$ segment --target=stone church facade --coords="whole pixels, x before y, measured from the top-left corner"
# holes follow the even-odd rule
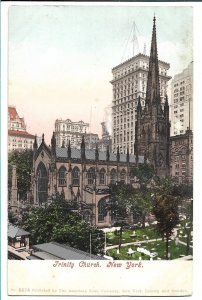
[[[62,195],[66,200],[77,204],[77,209],[88,222],[99,227],[104,227],[112,225],[110,214],[105,212],[105,203],[109,198],[109,185],[118,182],[131,183],[130,170],[138,164],[146,161],[154,166],[156,173],[160,178],[169,175],[169,142],[170,136],[169,109],[167,96],[163,109],[160,98],[159,73],[158,64],[155,17],[154,17],[147,85],[145,108],[141,107],[140,98],[137,109],[137,119],[135,127],[136,137],[134,148],[134,154],[129,154],[129,149],[126,154],[119,153],[119,147],[116,154],[109,151],[109,147],[105,152],[98,151],[98,147],[94,150],[86,149],[84,139],[82,141],[80,149],[73,149],[70,145],[66,148],[62,147],[56,147],[56,140],[54,132],[51,141],[51,147],[46,146],[43,135],[41,146],[38,147],[35,139],[34,146],[33,169],[32,184],[33,188],[32,192],[35,205],[42,205],[47,202],[52,200],[58,194]]]
[[[41,144],[38,149],[36,139],[34,145],[33,172],[32,181],[34,204],[39,206],[52,201],[57,195],[61,195],[69,202],[76,205],[76,209],[82,214],[85,220],[99,227],[105,227],[111,225],[112,221],[109,213],[106,213],[105,208],[106,201],[109,200],[109,184],[115,184],[118,182],[131,183],[130,173],[130,169],[136,165],[136,159],[135,155],[124,154],[120,154],[118,148],[116,153],[109,152],[108,148],[106,152],[101,152],[97,149],[93,150],[86,149],[84,139],[82,140],[81,149],[72,149],[69,144],[68,148],[62,148],[56,147],[56,141],[54,132],[51,141],[51,147],[47,146],[44,140],[44,135]],[[139,156],[139,163],[143,163],[145,157]]]

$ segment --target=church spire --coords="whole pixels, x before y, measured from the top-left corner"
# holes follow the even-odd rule
[[[53,132],[51,140],[51,146],[52,154],[55,155],[56,155],[56,143],[55,132]]]
[[[160,94],[159,75],[158,56],[157,47],[156,28],[156,19],[154,15],[153,22],[153,27],[151,45],[150,55],[149,64],[148,78],[147,82],[146,101],[146,105],[151,105],[155,103],[160,104]]]
[[[137,113],[141,115],[142,111],[141,100],[140,99],[140,95],[138,98],[137,112]]]
[[[84,161],[85,161],[86,158],[85,153],[85,141],[84,136],[82,136],[81,149],[81,160]]]
[[[67,154],[68,152],[68,158],[71,159],[71,146],[70,141],[69,139]]]

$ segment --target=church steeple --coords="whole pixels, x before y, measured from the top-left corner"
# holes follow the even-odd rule
[[[159,75],[158,56],[157,47],[156,28],[156,19],[154,15],[153,22],[153,27],[151,45],[150,56],[149,63],[149,67],[147,83],[146,100],[146,105],[152,106],[154,104],[160,104],[160,94]]]
[[[37,136],[35,134],[35,137],[33,147],[34,151],[36,152],[36,151],[38,147],[37,140]]]
[[[56,155],[56,143],[55,132],[53,132],[51,140],[51,150],[53,155]]]
[[[81,149],[81,160],[84,161],[85,161],[86,158],[85,153],[85,141],[84,136],[82,136]]]
[[[141,100],[140,101],[140,97],[139,95],[138,100],[137,111],[138,115],[141,115],[142,111]]]
[[[69,140],[67,152],[68,154],[68,158],[71,159],[71,147],[70,140]]]
[[[137,118],[135,126],[135,139],[134,152],[136,156],[136,162],[137,164],[140,156],[144,157],[144,161],[149,163],[154,166],[157,175],[161,177],[169,175],[169,106],[167,97],[166,96],[164,110],[162,110],[160,93],[159,74],[158,55],[157,48],[156,25],[156,19],[154,16],[153,22],[153,26],[151,44],[151,48],[149,62],[149,68],[147,82],[147,87],[145,105],[145,109],[142,109],[140,99],[138,100],[137,111]]]

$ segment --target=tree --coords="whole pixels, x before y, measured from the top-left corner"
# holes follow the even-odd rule
[[[90,252],[90,233],[92,237],[92,244],[91,250],[93,254],[103,254],[104,244],[104,235],[102,231],[96,228],[89,225],[86,221],[82,219],[82,216],[77,213],[72,211],[67,201],[61,199],[61,197],[57,197],[50,205],[43,208],[42,207],[33,209],[30,213],[24,213],[22,217],[21,226],[23,228],[31,233],[30,242],[33,246],[33,244],[43,243],[47,242],[54,241],[61,243],[66,244],[84,251]]]
[[[119,250],[120,252],[122,242],[122,238],[123,228],[124,226],[128,225],[128,221],[131,215],[131,210],[132,206],[131,201],[132,194],[134,193],[134,189],[131,185],[127,185],[123,183],[118,183],[118,184],[110,186],[110,199],[107,205],[106,209],[110,211],[113,222],[114,220],[114,225],[120,227],[119,234]]]
[[[131,169],[130,174],[131,175],[137,178],[141,189],[144,188],[148,187],[151,183],[152,181],[156,181],[157,179],[153,165],[151,165],[147,163],[142,163],[144,164],[139,164]]]
[[[153,166],[149,164],[145,163],[144,164],[140,164],[137,166],[131,169],[131,175],[135,176],[138,180],[139,185],[139,189],[136,189],[134,196],[134,202],[133,200],[134,206],[133,204],[134,209],[140,213],[142,217],[142,227],[145,228],[145,223],[146,215],[152,210],[151,195],[151,187],[152,183],[156,181],[157,179],[155,175],[155,171]]]
[[[168,252],[169,240],[173,232],[174,227],[179,223],[178,204],[178,198],[170,194],[162,193],[163,194],[159,194],[155,195],[154,199],[154,203],[153,212],[156,218],[157,222],[157,227],[159,231],[163,238],[165,237],[166,239],[166,259],[168,259]]]
[[[141,217],[142,223],[142,228],[145,228],[146,215],[151,212],[152,208],[151,196],[151,192],[150,189],[146,189],[144,190],[140,188],[141,189],[134,190],[134,194],[131,200],[132,208],[133,212],[137,213],[138,212]]]
[[[20,199],[26,200],[27,194],[27,193],[30,189],[31,183],[31,172],[32,168],[33,152],[30,148],[25,150],[15,150],[8,154],[8,185],[9,191],[11,190],[12,180],[12,165],[16,165],[17,177],[17,184],[19,196]]]
[[[192,199],[190,200],[185,199],[183,202],[184,209],[186,214],[186,218],[184,222],[182,223],[183,225],[184,230],[186,234],[186,255],[189,255],[190,247],[191,233],[193,229],[193,201]]]

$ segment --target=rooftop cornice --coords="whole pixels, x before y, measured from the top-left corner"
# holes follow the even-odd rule
[[[120,64],[112,68],[112,72],[113,71],[117,69],[125,64],[126,64],[133,61],[134,59],[139,57],[142,58],[140,57],[147,58],[149,61],[149,57],[150,56],[140,53],[136,55]],[[170,67],[170,63],[164,62],[166,61],[158,60],[159,63],[165,64],[169,67]]]

